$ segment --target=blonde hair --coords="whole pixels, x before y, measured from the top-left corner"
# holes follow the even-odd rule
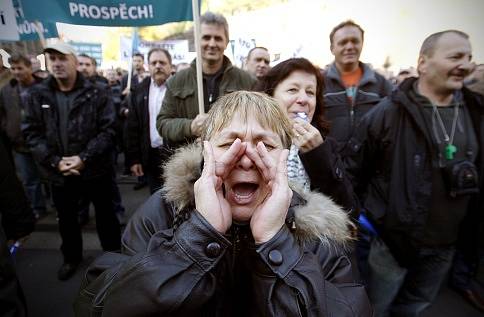
[[[223,96],[216,101],[209,112],[202,135],[202,140],[210,140],[215,134],[229,125],[236,114],[239,114],[242,119],[246,123],[250,118],[255,118],[260,125],[264,128],[269,129],[276,133],[280,138],[284,147],[289,148],[292,142],[293,133],[292,130],[292,125],[285,111],[281,109],[277,101],[273,98],[258,92],[238,91]]]

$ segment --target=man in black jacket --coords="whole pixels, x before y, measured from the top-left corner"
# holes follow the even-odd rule
[[[156,118],[161,108],[166,89],[165,82],[171,74],[171,57],[168,51],[160,48],[153,48],[148,54],[148,58],[150,77],[145,79],[136,88],[130,96],[130,111],[127,119],[126,138],[127,148],[126,155],[131,172],[138,177],[146,175],[148,183],[150,187],[150,192],[153,193],[161,187],[162,164],[168,156],[168,150],[156,128]]]
[[[28,96],[30,88],[34,85],[39,83],[42,79],[35,77],[33,74],[31,62],[27,57],[19,54],[15,54],[8,58],[11,66],[10,70],[13,78],[0,91],[0,133],[4,134],[8,141],[7,148],[12,150],[17,171],[25,189],[35,215],[39,217],[46,213],[46,203],[42,192],[40,176],[38,169],[31,152],[25,143],[21,130],[21,122],[24,111],[24,102]]]
[[[326,108],[325,113],[326,118],[332,122],[330,135],[338,141],[341,148],[346,144],[362,116],[366,113],[384,97],[390,94],[392,87],[391,83],[382,76],[374,71],[369,65],[361,62],[359,58],[363,48],[364,38],[364,30],[355,22],[347,20],[334,27],[329,36],[331,45],[331,51],[335,58],[333,62],[324,73],[324,89],[323,93]]]
[[[373,265],[379,270],[370,270],[369,292],[378,316],[389,313],[393,316],[419,316],[433,302],[452,262],[460,223],[467,217],[475,218],[474,223],[478,223],[478,214],[483,212],[482,196],[477,195],[478,190],[483,190],[483,162],[484,136],[481,128],[484,115],[484,98],[462,87],[464,79],[471,69],[471,46],[466,33],[450,30],[430,35],[422,44],[418,64],[419,79],[411,78],[404,81],[390,97],[385,99],[364,117],[353,138],[348,143],[352,155],[348,157],[348,172],[354,176],[355,185],[365,189],[362,201],[380,236],[387,245],[396,262],[391,266],[389,258],[373,258]],[[389,280],[389,273],[401,272],[396,280]]]
[[[112,183],[112,151],[114,135],[114,113],[112,101],[107,90],[88,81],[76,70],[77,62],[74,49],[67,44],[57,43],[46,47],[47,58],[52,76],[33,89],[26,104],[26,114],[23,129],[27,142],[35,158],[50,176],[52,183],[52,194],[59,218],[59,228],[62,239],[61,251],[64,257],[64,263],[58,271],[58,279],[64,280],[72,276],[82,259],[82,236],[77,217],[80,197],[86,195],[95,205],[97,229],[102,248],[106,250],[115,251],[120,249],[120,228],[114,210],[111,187]]]
[[[87,79],[95,83],[102,85],[108,85],[108,80],[104,77],[97,73],[97,63],[96,59],[86,54],[82,53],[77,56],[78,62],[78,66],[77,70]]]

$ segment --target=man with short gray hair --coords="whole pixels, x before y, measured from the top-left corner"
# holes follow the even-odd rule
[[[262,78],[267,74],[270,69],[270,55],[268,51],[265,47],[253,47],[248,53],[246,60],[246,68],[248,72],[258,80]]]
[[[190,68],[177,72],[167,83],[167,89],[161,110],[157,120],[157,126],[164,141],[171,147],[177,147],[181,144],[191,142],[201,135],[203,124],[206,118],[206,113],[218,97],[237,90],[250,90],[256,81],[248,73],[233,66],[228,58],[223,54],[229,42],[228,24],[224,16],[211,12],[207,12],[201,16],[201,47],[204,99],[205,114],[199,114],[197,87],[196,68],[195,59],[191,64]]]

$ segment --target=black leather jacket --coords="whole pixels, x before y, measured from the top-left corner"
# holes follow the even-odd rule
[[[420,105],[416,104],[408,95],[417,78],[408,78],[391,95],[383,100],[363,118],[354,136],[348,143],[349,154],[345,159],[346,169],[356,189],[362,198],[362,204],[381,231],[380,232],[388,246],[395,251],[394,256],[404,266],[412,260],[419,245],[415,241],[420,241],[425,229],[429,213],[433,188],[432,177],[432,139],[428,128],[419,110]],[[462,91],[465,104],[472,120],[479,147],[478,157],[475,163],[479,176],[480,195],[472,195],[468,211],[483,215],[484,202],[482,193],[484,188],[484,157],[482,153],[484,146],[484,97],[463,87]]]
[[[146,167],[149,161],[149,155],[151,147],[149,120],[149,92],[151,80],[150,76],[138,84],[129,97],[129,112],[126,123],[125,137],[126,145],[126,159],[129,167],[135,164],[141,164]]]
[[[342,247],[349,241],[348,216],[329,199],[318,193],[306,193],[305,197],[295,194],[288,213],[285,226],[268,242],[258,245],[254,243],[249,226],[233,225],[226,235],[219,234],[193,207],[193,181],[198,178],[200,162],[200,148],[176,153],[165,169],[168,173],[165,178],[164,199],[158,191],[138,210],[129,223],[122,239],[123,247],[122,254],[106,254],[94,262],[88,270],[75,306],[77,316],[90,316],[95,313],[104,316],[371,316],[371,310],[364,287],[353,282],[351,264]],[[185,217],[176,216],[176,210],[188,210]],[[174,224],[174,219],[186,219],[178,226]]]
[[[57,85],[55,80],[52,76],[33,88],[25,106],[25,115],[22,125],[22,131],[31,150],[36,160],[47,173],[52,181],[63,182],[62,174],[57,170],[57,166],[63,156],[79,155],[84,162],[85,167],[81,172],[81,176],[86,179],[112,172],[112,153],[114,138],[114,133],[115,110],[107,88],[96,85],[87,80],[78,72],[74,90],[79,91],[68,114],[68,125],[67,129],[68,147],[64,149],[60,138],[59,127],[59,114],[55,91]]]

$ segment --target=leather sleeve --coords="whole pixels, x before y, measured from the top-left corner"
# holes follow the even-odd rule
[[[167,88],[160,112],[157,117],[157,128],[162,138],[172,144],[183,142],[194,138],[191,131],[191,122],[194,120],[189,118],[180,116],[178,112],[185,110],[186,105],[182,105],[180,97],[175,96],[168,82]],[[184,100],[186,104],[191,101]]]
[[[230,242],[218,232],[196,211],[174,232],[170,227],[170,221],[164,217],[169,214],[166,204],[160,203],[162,199],[154,194],[133,217],[123,236],[123,255],[110,253],[96,260],[86,273],[75,307],[78,316],[99,315],[106,316],[177,315],[195,315],[216,295],[222,279],[231,273],[223,270],[226,266],[218,264],[231,246]],[[336,245],[322,242],[303,247],[285,225],[270,241],[260,245],[252,245],[249,257],[240,260],[247,261],[250,268],[253,288],[250,292],[252,298],[249,309],[254,316],[370,316],[370,306],[363,286],[353,283],[350,261]]]
[[[109,96],[106,88],[97,88],[98,95],[96,97],[98,100],[97,114],[95,117],[97,120],[96,125],[97,123],[98,134],[88,142],[84,151],[79,154],[80,158],[85,162],[89,162],[90,160],[106,153],[108,149],[112,148],[114,144],[114,137],[115,133],[114,129],[115,119],[115,113],[113,101]]]
[[[300,245],[285,225],[279,233],[266,243],[258,247],[256,251],[260,259],[254,261],[254,301],[256,305],[253,313],[262,316],[371,316],[371,308],[363,286],[353,282],[350,260],[334,245],[326,245],[321,242],[315,245],[312,252]]]
[[[44,108],[41,104],[42,96],[38,93],[36,93],[35,87],[28,97],[24,108],[25,112],[21,126],[22,132],[26,140],[28,146],[32,152],[36,161],[55,173],[59,173],[57,169],[58,164],[61,160],[61,157],[56,154],[49,145],[46,136],[46,129],[44,125],[42,111],[52,111],[47,108]]]
[[[191,217],[182,224],[175,232],[171,229],[156,232],[144,245],[146,249],[132,256],[109,253],[98,259],[90,268],[86,274],[84,283],[75,305],[75,311],[78,316],[87,316],[98,314],[105,316],[141,316],[153,314],[163,316],[172,314],[177,315],[188,315],[195,312],[213,296],[217,286],[217,270],[213,270],[231,243],[209,225],[206,221],[198,212],[193,212]],[[126,245],[126,240],[135,240],[141,235],[136,235],[129,239],[124,238],[124,247],[133,250],[142,247],[143,242],[135,241],[132,247]],[[141,222],[137,222],[140,228],[145,225]]]

